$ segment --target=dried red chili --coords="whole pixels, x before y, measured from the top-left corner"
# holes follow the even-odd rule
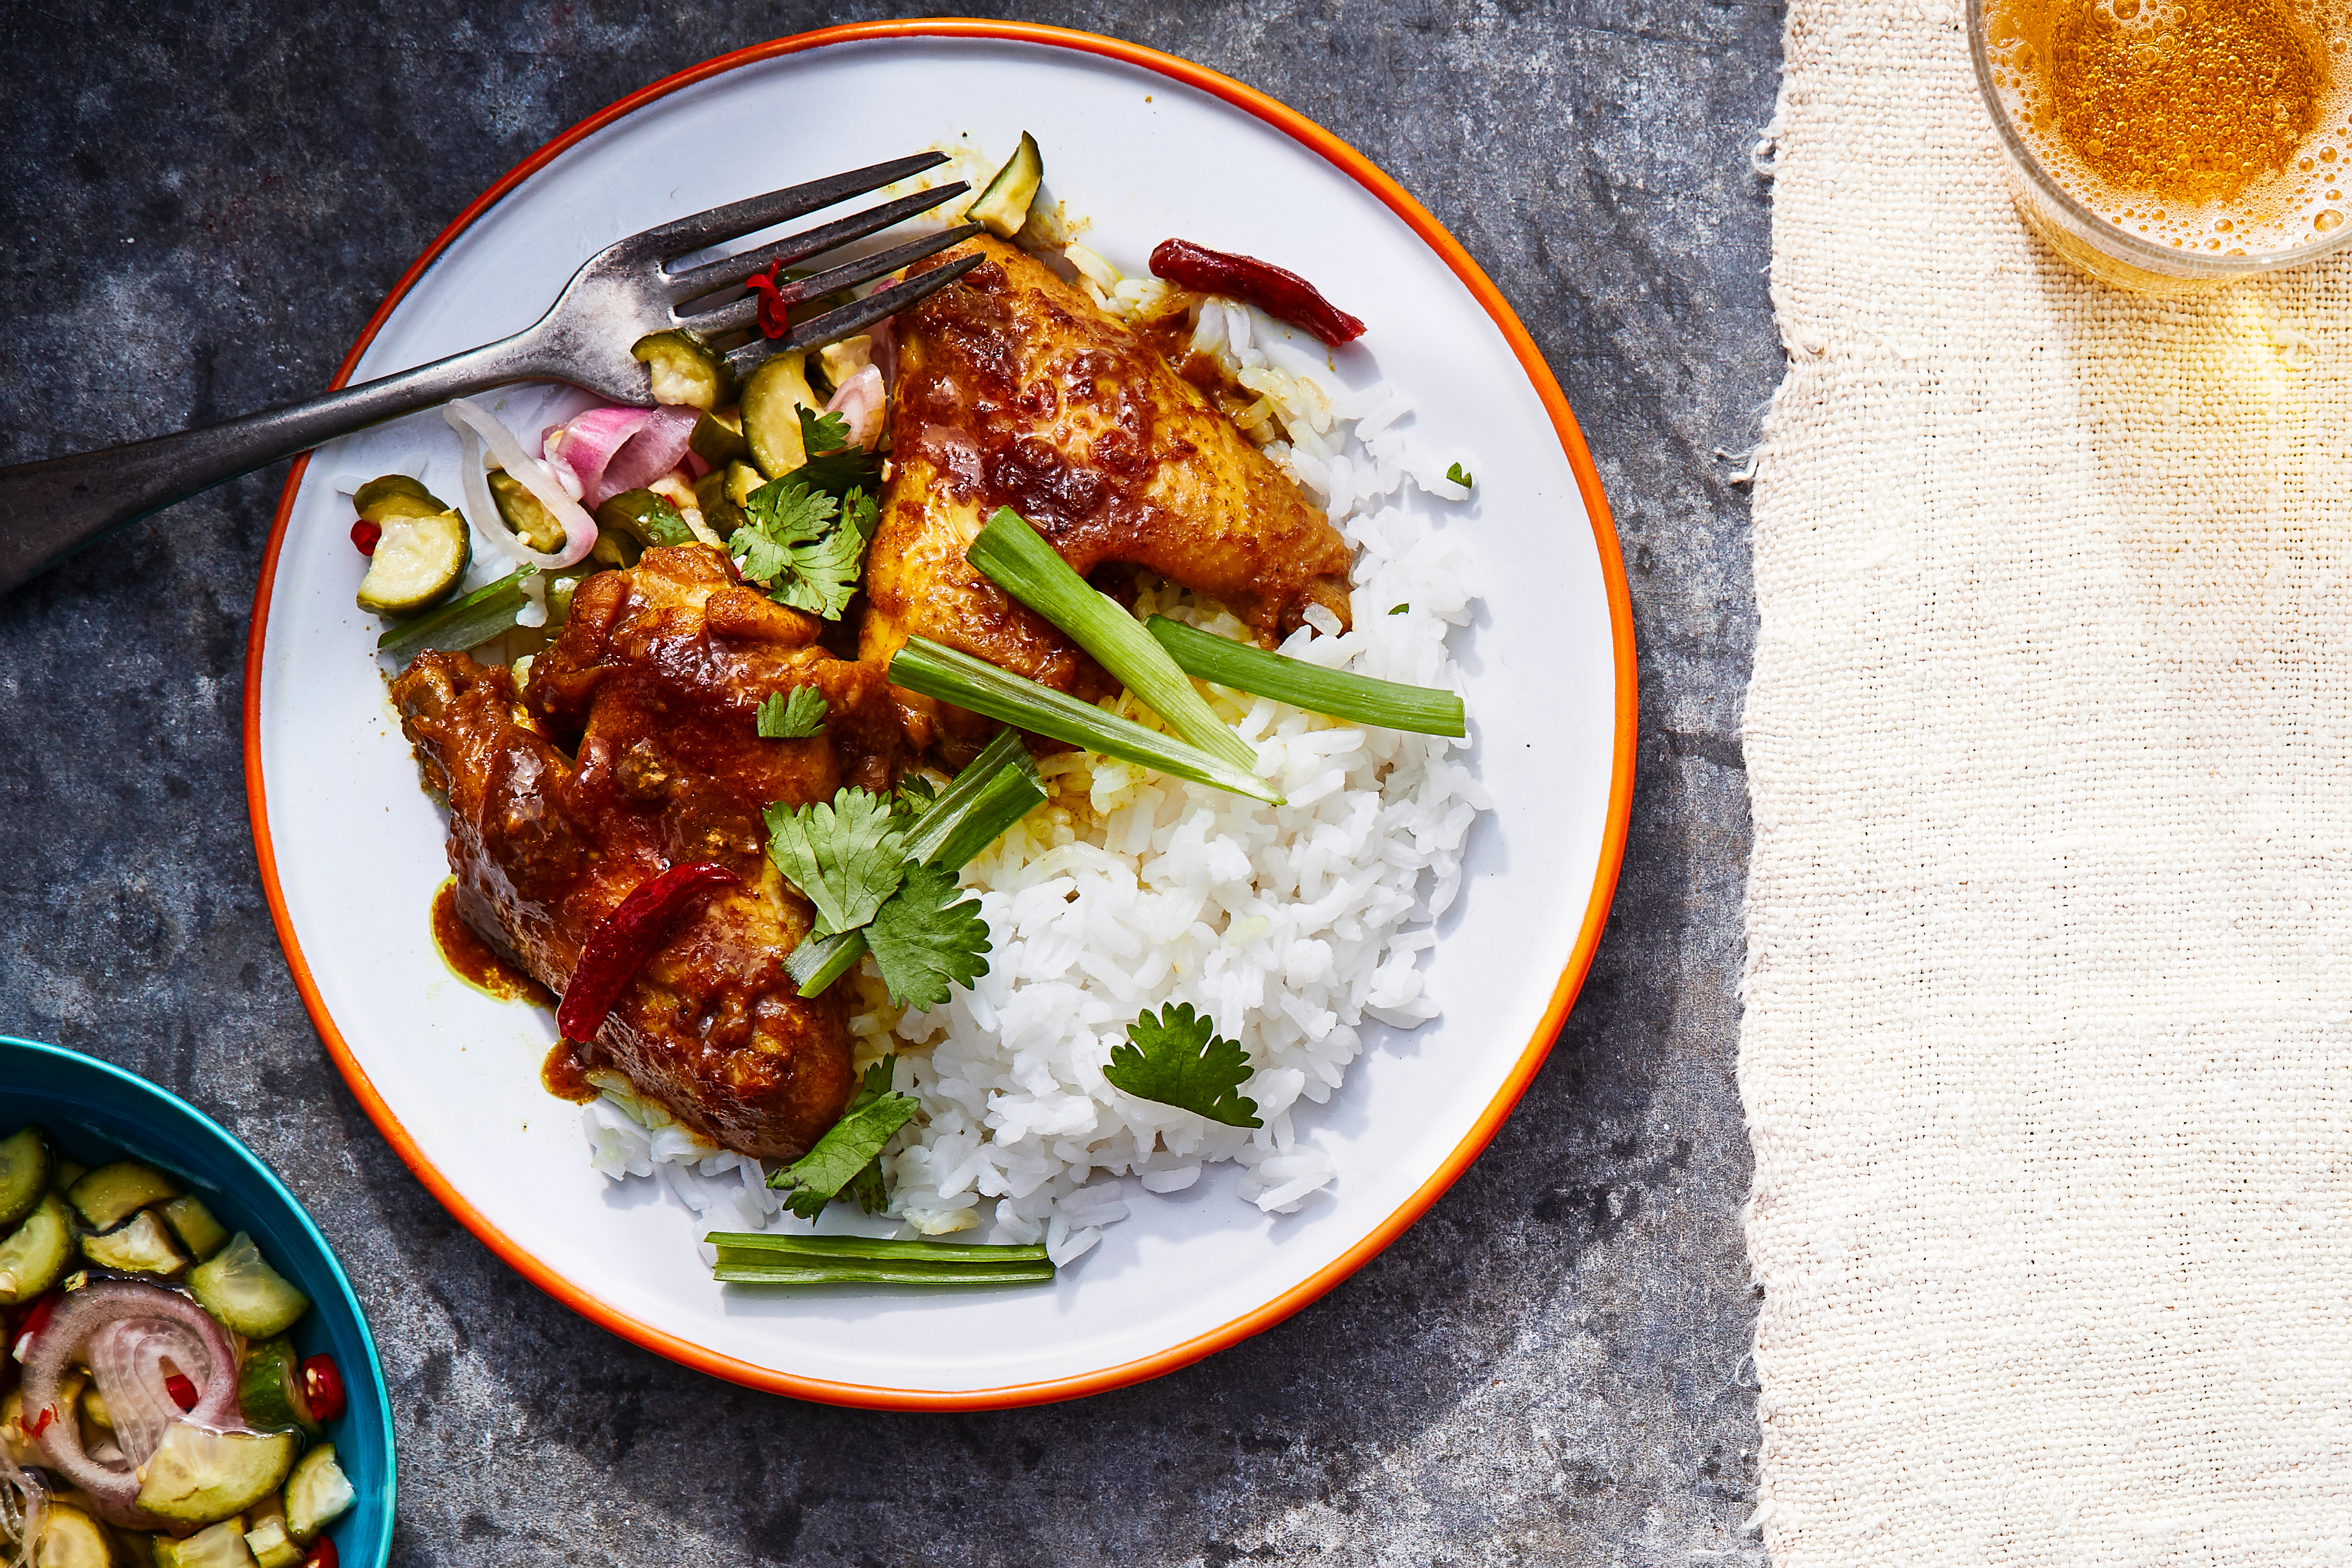
[[[771,339],[784,338],[789,329],[787,302],[783,298],[780,285],[782,262],[773,263],[764,273],[756,273],[746,280],[746,285],[759,297],[758,325],[763,335]]]
[[[361,518],[351,528],[350,538],[362,555],[372,557],[381,538],[383,531],[381,524]]]
[[[585,1041],[593,1038],[624,990],[700,896],[716,888],[736,884],[738,877],[724,866],[706,862],[673,867],[638,886],[589,936],[565,988],[556,1019],[564,1038]]]
[[[1328,344],[1337,347],[1363,334],[1366,322],[1333,306],[1305,279],[1282,268],[1245,256],[1215,251],[1173,237],[1160,243],[1150,254],[1150,264],[1153,275],[1197,291],[1227,296],[1255,306],[1276,319],[1307,331]]]
[[[172,1373],[165,1377],[165,1387],[172,1399],[184,1411],[194,1409],[198,1401],[198,1392],[193,1382],[183,1374]]]
[[[45,1406],[39,1410],[26,1429],[28,1438],[37,1442],[56,1418],[56,1411]]]

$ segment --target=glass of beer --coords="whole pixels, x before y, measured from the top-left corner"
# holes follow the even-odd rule
[[[2030,225],[2081,271],[2126,288],[2158,295],[2202,292],[2237,279],[2302,263],[2352,239],[2352,74],[2343,0],[1969,0],[1969,39],[1980,87],[2007,153],[2020,208]]]

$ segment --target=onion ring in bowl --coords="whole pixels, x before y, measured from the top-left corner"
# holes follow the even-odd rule
[[[110,1522],[140,1530],[168,1530],[170,1524],[136,1508],[140,1483],[135,1458],[119,1468],[100,1462],[83,1450],[78,1411],[59,1405],[64,1370],[78,1352],[105,1335],[108,1342],[98,1357],[115,1370],[111,1388],[93,1363],[101,1395],[137,1426],[148,1425],[137,1413],[145,1405],[145,1363],[150,1363],[170,1417],[154,1426],[153,1439],[159,1444],[163,1427],[177,1422],[226,1429],[241,1423],[236,1398],[238,1359],[225,1330],[192,1300],[170,1289],[130,1280],[107,1280],[69,1293],[35,1341],[24,1370],[24,1422],[48,1460],[64,1479],[90,1494],[94,1508]],[[162,1388],[161,1363],[166,1356],[199,1390],[195,1405],[183,1414]]]

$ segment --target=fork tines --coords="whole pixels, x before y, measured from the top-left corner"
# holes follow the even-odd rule
[[[915,277],[892,283],[868,296],[793,325],[787,335],[775,341],[758,336],[724,355],[729,365],[740,377],[775,353],[804,350],[843,339],[896,312],[914,305],[981,264],[987,258],[976,254],[956,259]],[[952,234],[950,237],[927,248],[925,255],[963,237]]]

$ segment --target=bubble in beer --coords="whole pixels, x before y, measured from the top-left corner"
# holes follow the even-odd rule
[[[2344,222],[2342,168],[2352,164],[2352,69],[2342,68],[2352,35],[2351,0],[1985,0],[1987,51],[2000,100],[2033,153],[2061,186],[2109,224],[2176,248],[2262,254],[2317,243]]]

